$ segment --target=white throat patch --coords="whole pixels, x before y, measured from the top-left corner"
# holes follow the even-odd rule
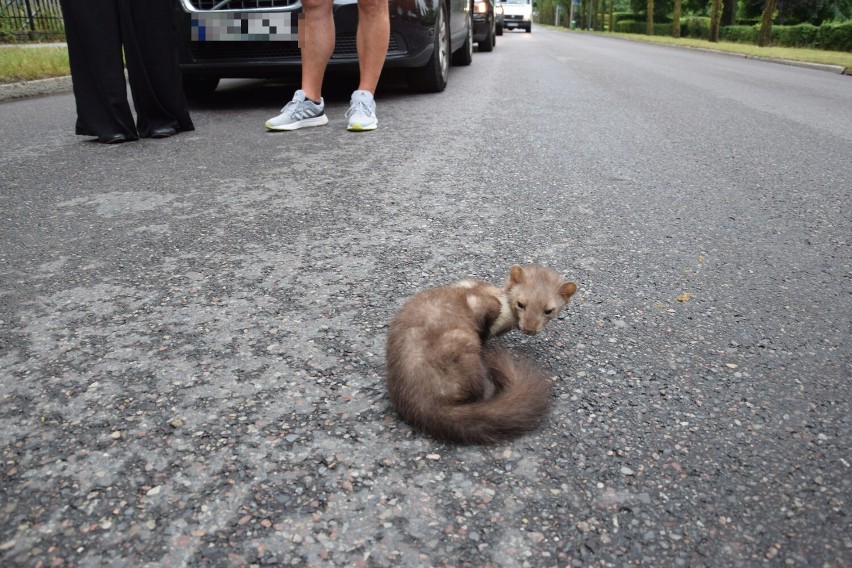
[[[500,314],[496,320],[489,329],[489,337],[492,337],[496,335],[509,330],[514,326],[514,319],[506,293],[500,295],[500,303],[501,305]]]

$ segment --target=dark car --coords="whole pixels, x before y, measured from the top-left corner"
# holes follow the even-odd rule
[[[197,96],[212,92],[221,78],[252,78],[277,77],[300,69],[301,62],[297,39],[297,23],[302,10],[300,0],[176,0],[175,10],[180,38],[179,46],[180,66],[187,95]],[[391,26],[389,48],[384,68],[400,68],[405,70],[410,87],[426,92],[439,92],[446,88],[450,64],[469,65],[472,60],[473,29],[469,0],[389,0]],[[329,72],[339,69],[357,70],[356,32],[357,24],[357,0],[334,0],[333,9],[336,32],[335,49],[328,66]]]
[[[493,50],[496,45],[496,21],[494,0],[473,0],[473,40],[477,43],[479,52],[489,52]]]
[[[502,0],[494,0],[495,23],[496,27],[496,35],[500,36],[503,35],[504,25],[504,11],[502,3]]]

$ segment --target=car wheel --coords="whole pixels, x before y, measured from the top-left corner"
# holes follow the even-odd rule
[[[450,62],[450,37],[445,5],[442,1],[436,14],[433,50],[432,56],[424,67],[411,70],[409,74],[409,83],[414,89],[425,92],[442,92],[447,86]]]
[[[220,78],[218,77],[198,75],[182,75],[184,92],[187,98],[192,99],[197,99],[204,98],[210,95],[214,92],[218,85]]]
[[[464,44],[460,49],[453,54],[452,61],[454,65],[465,66],[472,64],[473,54],[473,29],[472,20],[470,14],[468,13],[467,18],[468,34]]]
[[[491,52],[496,44],[495,31],[495,25],[492,17],[489,27],[488,32],[486,36],[483,40],[478,43],[478,50],[481,52]]]
[[[502,36],[504,31],[503,25],[501,24],[497,26],[496,27],[496,35],[498,36]]]
[[[526,27],[526,33],[530,33],[532,32],[532,28],[531,23],[530,25]]]

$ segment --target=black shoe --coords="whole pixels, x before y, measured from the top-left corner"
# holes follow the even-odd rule
[[[113,133],[108,135],[98,136],[98,142],[106,144],[113,144],[125,142],[129,139],[122,133]]]
[[[152,129],[151,134],[151,138],[166,138],[175,135],[177,132],[175,128],[171,127],[161,127]]]

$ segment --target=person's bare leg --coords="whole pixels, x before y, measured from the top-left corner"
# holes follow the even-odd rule
[[[359,59],[360,78],[359,89],[368,91],[373,95],[378,83],[388,50],[390,32],[388,0],[358,0],[359,18],[356,42]]]
[[[302,69],[302,89],[308,98],[318,102],[321,97],[323,79],[327,64],[333,52],[335,43],[335,29],[332,8],[333,0],[303,0],[304,19],[300,21],[299,38],[299,45],[301,49]],[[386,6],[388,0],[384,0]]]

